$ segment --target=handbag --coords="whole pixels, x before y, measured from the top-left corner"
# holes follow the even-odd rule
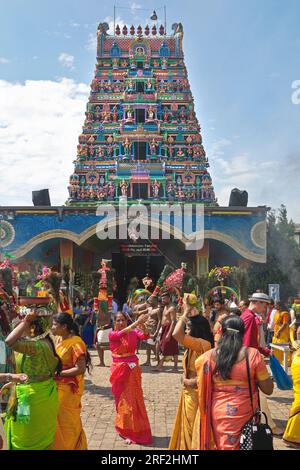
[[[290,390],[293,388],[293,384],[291,379],[285,371],[278,360],[274,355],[271,355],[269,360],[269,364],[272,372],[272,374],[277,386],[280,390]]]
[[[273,450],[273,434],[271,429],[268,424],[268,420],[266,414],[260,410],[254,411],[252,391],[251,384],[249,363],[248,352],[247,348],[245,354],[246,361],[248,384],[250,397],[253,416],[244,426],[241,431],[240,444],[240,450]],[[261,420],[262,414],[264,417],[266,422],[262,424]]]

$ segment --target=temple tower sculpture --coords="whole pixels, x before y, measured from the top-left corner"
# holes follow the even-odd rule
[[[116,26],[114,35],[108,35],[108,23],[100,23],[97,32],[97,57],[95,73],[92,83],[83,130],[79,137],[74,173],[70,177],[68,205],[89,206],[104,201],[118,201],[120,197],[148,202],[162,201],[197,202],[216,206],[216,201],[211,179],[208,169],[209,165],[202,143],[200,128],[194,109],[194,102],[189,83],[182,46],[183,30],[181,23],[172,25],[173,34],[167,35],[164,26],[126,27]]]

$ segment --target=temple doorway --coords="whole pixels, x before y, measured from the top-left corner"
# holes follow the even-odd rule
[[[148,193],[148,183],[132,183],[132,197],[135,199],[147,199],[149,198]]]
[[[117,299],[120,304],[125,302],[127,295],[127,288],[131,279],[136,276],[140,281],[138,288],[144,288],[144,287],[141,281],[148,273],[155,284],[158,279],[163,268],[166,262],[164,256],[157,255],[139,256],[122,253],[112,253],[112,266],[115,271],[115,277],[118,286]]]

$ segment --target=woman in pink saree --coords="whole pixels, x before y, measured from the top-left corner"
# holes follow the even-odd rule
[[[222,323],[222,335],[217,348],[206,352],[196,360],[196,365],[199,399],[200,423],[200,450],[239,450],[241,431],[244,426],[252,417],[252,411],[248,383],[245,353],[248,354],[254,409],[258,408],[258,388],[267,395],[271,395],[273,388],[273,384],[261,355],[257,349],[243,347],[244,323],[238,316],[228,316]]]
[[[110,381],[112,386],[112,392],[115,399],[116,409],[115,428],[117,433],[126,440],[128,444],[135,443],[147,445],[152,443],[152,435],[143,396],[141,378],[141,371],[136,354],[137,344],[138,340],[148,339],[149,336],[136,327],[143,325],[148,317],[142,314],[137,321],[131,325],[127,327],[127,317],[119,311],[116,315],[114,329],[109,335],[109,343],[112,354],[112,361]]]

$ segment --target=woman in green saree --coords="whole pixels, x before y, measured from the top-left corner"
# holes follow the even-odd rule
[[[9,382],[1,388],[0,389],[0,397],[2,394],[4,390],[13,382],[19,382],[23,383],[27,381],[28,377],[24,374],[23,374],[22,374],[0,373],[0,382],[3,383]],[[5,433],[1,417],[0,415],[0,450],[7,450],[7,445]]]
[[[45,309],[39,309],[27,313],[25,319],[21,321],[6,339],[6,344],[16,352],[16,372],[26,374],[28,378],[27,383],[13,386],[11,392],[5,422],[5,426],[8,448],[14,450],[43,450],[50,449],[55,436],[58,407],[58,397],[56,385],[53,378],[55,373],[61,371],[61,363],[55,351],[54,345],[49,335],[52,321],[51,317]]]
[[[9,300],[4,292],[0,291],[0,377],[0,390],[4,383],[2,379],[2,374],[12,374],[15,370],[14,353],[9,349],[5,343],[5,339],[11,331],[10,323]],[[6,408],[7,402],[4,393],[0,397],[0,414]]]

